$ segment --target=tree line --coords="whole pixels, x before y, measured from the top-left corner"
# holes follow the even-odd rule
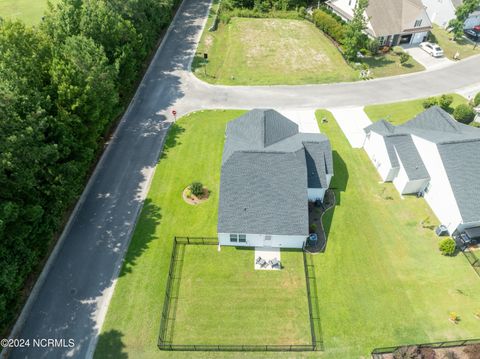
[[[176,0],[61,0],[55,5],[49,5],[42,22],[38,26],[29,27],[18,21],[0,20],[0,328],[2,333],[8,328],[20,306],[19,299],[26,280],[46,255],[55,234],[59,230],[66,213],[81,193],[89,171],[115,118],[120,115],[141,72],[145,61],[155,46],[162,30],[169,24]]]

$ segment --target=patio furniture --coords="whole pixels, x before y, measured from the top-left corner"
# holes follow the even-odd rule
[[[260,266],[261,268],[265,268],[268,264],[263,258],[259,257],[258,257],[256,261],[256,264]]]
[[[275,258],[271,260],[270,259],[269,263],[273,269],[281,269],[281,265],[280,261],[276,258]]]

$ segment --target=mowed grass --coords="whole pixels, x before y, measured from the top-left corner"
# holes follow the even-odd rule
[[[452,40],[453,35],[441,27],[435,24],[433,25],[432,34],[436,43],[438,43],[443,50],[446,57],[452,60],[457,50],[460,55],[460,60],[471,56],[480,54],[480,46],[474,46],[474,43],[465,38],[456,41]]]
[[[364,109],[365,112],[372,121],[377,121],[383,119],[385,119],[395,125],[401,124],[413,118],[425,110],[423,106],[424,98],[415,100],[392,103],[374,105],[366,106]],[[456,94],[449,94],[454,98],[451,107],[452,109],[459,105],[468,103],[467,99],[460,95]]]
[[[95,358],[252,358],[300,358],[350,359],[367,358],[374,347],[474,337],[480,336],[480,324],[473,314],[480,309],[480,280],[462,256],[442,257],[438,250],[438,240],[430,227],[438,223],[423,199],[407,197],[402,200],[391,184],[378,184],[380,178],[362,149],[352,149],[330,114],[328,124],[319,124],[322,131],[330,138],[334,152],[335,176],[331,185],[336,190],[338,205],[323,218],[329,238],[326,253],[314,256],[318,299],[325,351],[312,353],[226,353],[158,352],[157,343],[173,235],[196,235],[215,236],[221,156],[223,147],[225,124],[240,115],[240,111],[203,111],[180,119],[168,138],[164,155],[157,168],[148,198],[138,222],[108,311],[95,354]],[[192,180],[201,180],[212,192],[211,199],[199,206],[190,206],[182,201],[181,192]],[[458,325],[453,324],[447,319],[450,311],[456,311],[462,319]],[[229,335],[225,330],[218,330],[219,339]],[[271,320],[262,316],[258,320]]]
[[[304,20],[270,19],[232,18],[229,24],[220,24],[218,30],[210,33],[207,26],[202,37],[199,47],[197,56],[193,64],[193,71],[200,79],[216,84],[239,85],[264,85],[287,84],[324,83],[358,80],[357,72],[348,66],[338,51],[324,35],[312,24]],[[207,77],[205,76],[202,53],[208,53]]]
[[[396,345],[404,343],[420,343],[463,338],[477,338],[480,334],[480,325],[474,314],[479,308],[480,280],[462,255],[451,257],[442,256],[438,250],[438,239],[431,228],[426,228],[438,223],[425,201],[414,197],[400,198],[393,185],[379,183],[380,178],[363,149],[352,149],[330,112],[318,111],[317,119],[327,116],[329,120],[327,124],[319,122],[320,130],[330,138],[333,147],[335,175],[331,187],[336,188],[338,204],[333,212],[326,215],[325,222],[329,236],[326,253],[316,257],[316,269],[319,288],[319,301],[325,346],[330,354],[328,358],[354,358],[367,357],[368,352],[375,347]],[[462,319],[458,325],[449,322],[448,317],[450,311],[456,311]]]
[[[400,53],[404,52],[403,49],[397,47],[393,50],[386,54],[380,54],[375,56],[365,57],[361,61],[365,63],[369,66],[371,73],[374,78],[394,76],[399,75],[417,72],[425,70],[425,68],[411,57],[409,59],[403,66],[400,62]]]
[[[7,19],[17,19],[21,20],[30,25],[36,24],[40,22],[47,6],[47,0],[0,0],[0,17]],[[55,3],[59,0],[49,0],[53,3]]]
[[[255,254],[253,249],[237,249],[233,247],[222,247],[220,253],[214,245],[187,245],[181,247],[179,252],[184,253],[179,286],[178,299],[174,306],[176,310],[168,338],[173,344],[246,345],[311,345],[311,339],[303,258],[301,251],[281,251],[281,258],[284,268],[280,271],[264,271],[254,270],[254,258]]]

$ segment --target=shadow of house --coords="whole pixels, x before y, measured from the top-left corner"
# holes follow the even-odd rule
[[[341,193],[345,192],[347,185],[349,177],[348,170],[346,164],[340,155],[337,151],[333,150],[332,154],[333,156],[334,172],[335,174],[332,180],[330,187],[335,192],[336,200],[336,205],[341,205]]]

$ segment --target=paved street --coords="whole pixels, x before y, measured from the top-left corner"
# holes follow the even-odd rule
[[[193,110],[211,108],[238,108],[271,107],[279,109],[312,110],[316,108],[335,108],[409,99],[456,91],[480,83],[479,57],[464,60],[438,71],[430,71],[396,78],[375,80],[364,82],[325,85],[242,87],[212,86],[199,81],[188,71],[209,8],[209,0],[185,0],[163,44],[158,51],[132,103],[85,191],[74,217],[65,231],[56,256],[52,260],[50,270],[45,273],[43,285],[37,287],[38,291],[16,328],[16,338],[42,338],[75,339],[74,348],[26,348],[13,351],[10,358],[88,358],[92,355],[98,333],[138,214],[142,206],[166,133],[171,109],[175,108],[180,116]]]

